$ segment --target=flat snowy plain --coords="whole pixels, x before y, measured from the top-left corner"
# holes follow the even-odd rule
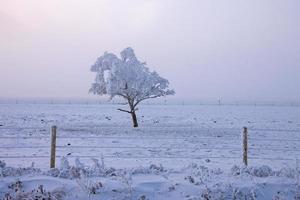
[[[22,195],[29,196],[35,193],[30,191],[42,184],[46,190],[51,192],[62,199],[246,199],[300,199],[299,174],[296,159],[300,159],[300,107],[284,106],[246,106],[172,105],[141,105],[138,112],[139,128],[132,128],[130,114],[117,111],[117,108],[127,108],[121,105],[82,105],[28,104],[0,104],[0,159],[6,162],[0,166],[2,176],[0,180],[0,199],[8,192],[14,197]],[[49,171],[50,139],[50,129],[52,125],[57,125],[57,172]],[[249,167],[242,167],[242,144],[241,136],[243,127],[248,127],[249,137]],[[8,186],[17,180],[21,181],[24,192],[14,193]],[[94,195],[89,188],[96,187]],[[95,162],[92,158],[98,159],[100,163]],[[102,186],[95,187],[100,181]],[[34,161],[34,168],[29,167]]]

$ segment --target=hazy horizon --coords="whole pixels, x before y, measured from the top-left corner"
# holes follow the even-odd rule
[[[117,54],[125,48],[131,46],[140,60],[147,62],[149,68],[156,71],[163,77],[170,81],[170,87],[175,89],[177,99],[214,100],[261,102],[265,101],[286,102],[300,102],[300,93],[298,88],[300,84],[300,15],[299,11],[300,2],[296,0],[281,1],[277,0],[253,1],[192,1],[168,0],[164,1],[154,0],[110,1],[106,0],[98,1],[80,1],[52,0],[39,1],[35,0],[22,1],[12,0],[0,0],[0,23],[1,27],[0,36],[0,98],[100,98],[87,93],[95,77],[94,73],[90,72],[90,66],[106,51]]]

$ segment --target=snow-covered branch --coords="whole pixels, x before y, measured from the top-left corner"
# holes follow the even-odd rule
[[[121,58],[119,58],[115,55],[107,52],[97,59],[94,65],[92,65],[91,70],[96,73],[95,81],[92,85],[90,92],[100,95],[108,95],[112,98],[115,96],[119,96],[128,99],[134,99],[139,102],[145,99],[158,97],[168,95],[174,94],[174,91],[168,89],[169,84],[168,80],[163,78],[159,76],[157,72],[152,72],[146,67],[145,63],[139,61],[136,57],[132,48],[125,48],[121,53]]]

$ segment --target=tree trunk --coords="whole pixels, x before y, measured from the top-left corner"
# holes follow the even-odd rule
[[[131,114],[133,123],[133,127],[138,127],[137,117],[136,116],[135,111],[132,111]]]

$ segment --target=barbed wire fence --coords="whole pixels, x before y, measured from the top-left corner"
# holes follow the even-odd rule
[[[199,105],[206,106],[204,105],[227,106],[281,106],[298,107],[300,106],[300,102],[295,101],[287,102],[277,102],[265,101],[267,102],[259,101],[221,101],[220,99],[214,100],[179,100],[181,99],[175,100],[169,100],[162,98],[164,99],[159,99],[148,101],[141,103],[144,105],[183,105],[181,106],[188,105]],[[23,104],[29,104],[34,105],[38,104],[57,105],[112,105],[125,104],[121,99],[112,100],[112,101],[107,100],[85,99],[11,99],[7,100],[3,99],[0,99],[0,104],[16,104],[14,105]]]
[[[54,159],[63,157],[74,158],[98,158],[102,156],[106,159],[119,159],[124,160],[129,159],[133,160],[142,159],[151,161],[157,159],[161,161],[172,159],[191,160],[204,160],[208,162],[213,161],[231,160],[232,164],[240,164],[244,159],[244,165],[255,160],[266,161],[271,164],[274,161],[294,163],[300,156],[300,130],[292,130],[252,129],[246,130],[248,135],[247,140],[247,159],[246,163],[243,152],[245,145],[242,145],[243,138],[240,138],[244,130],[232,129],[233,133],[219,134],[201,134],[199,129],[191,127],[186,127],[180,128],[176,134],[170,133],[179,127],[165,127],[162,129],[170,134],[162,135],[158,133],[162,130],[158,127],[151,127],[152,131],[158,134],[151,134],[142,135],[134,134],[120,134],[112,135],[98,134],[105,132],[105,129],[113,127],[58,127],[55,131],[55,140]],[[40,127],[26,127],[22,128],[6,127],[0,128],[0,159],[27,159],[32,161],[36,161],[40,159],[49,160],[53,160],[53,136],[51,141],[51,135],[50,128]],[[296,136],[294,137],[285,137],[281,134],[273,134],[274,130],[277,133],[288,133]],[[181,131],[194,133],[190,135],[177,133]],[[116,127],[116,131],[121,131],[120,127]],[[50,167],[55,167],[52,163]]]

